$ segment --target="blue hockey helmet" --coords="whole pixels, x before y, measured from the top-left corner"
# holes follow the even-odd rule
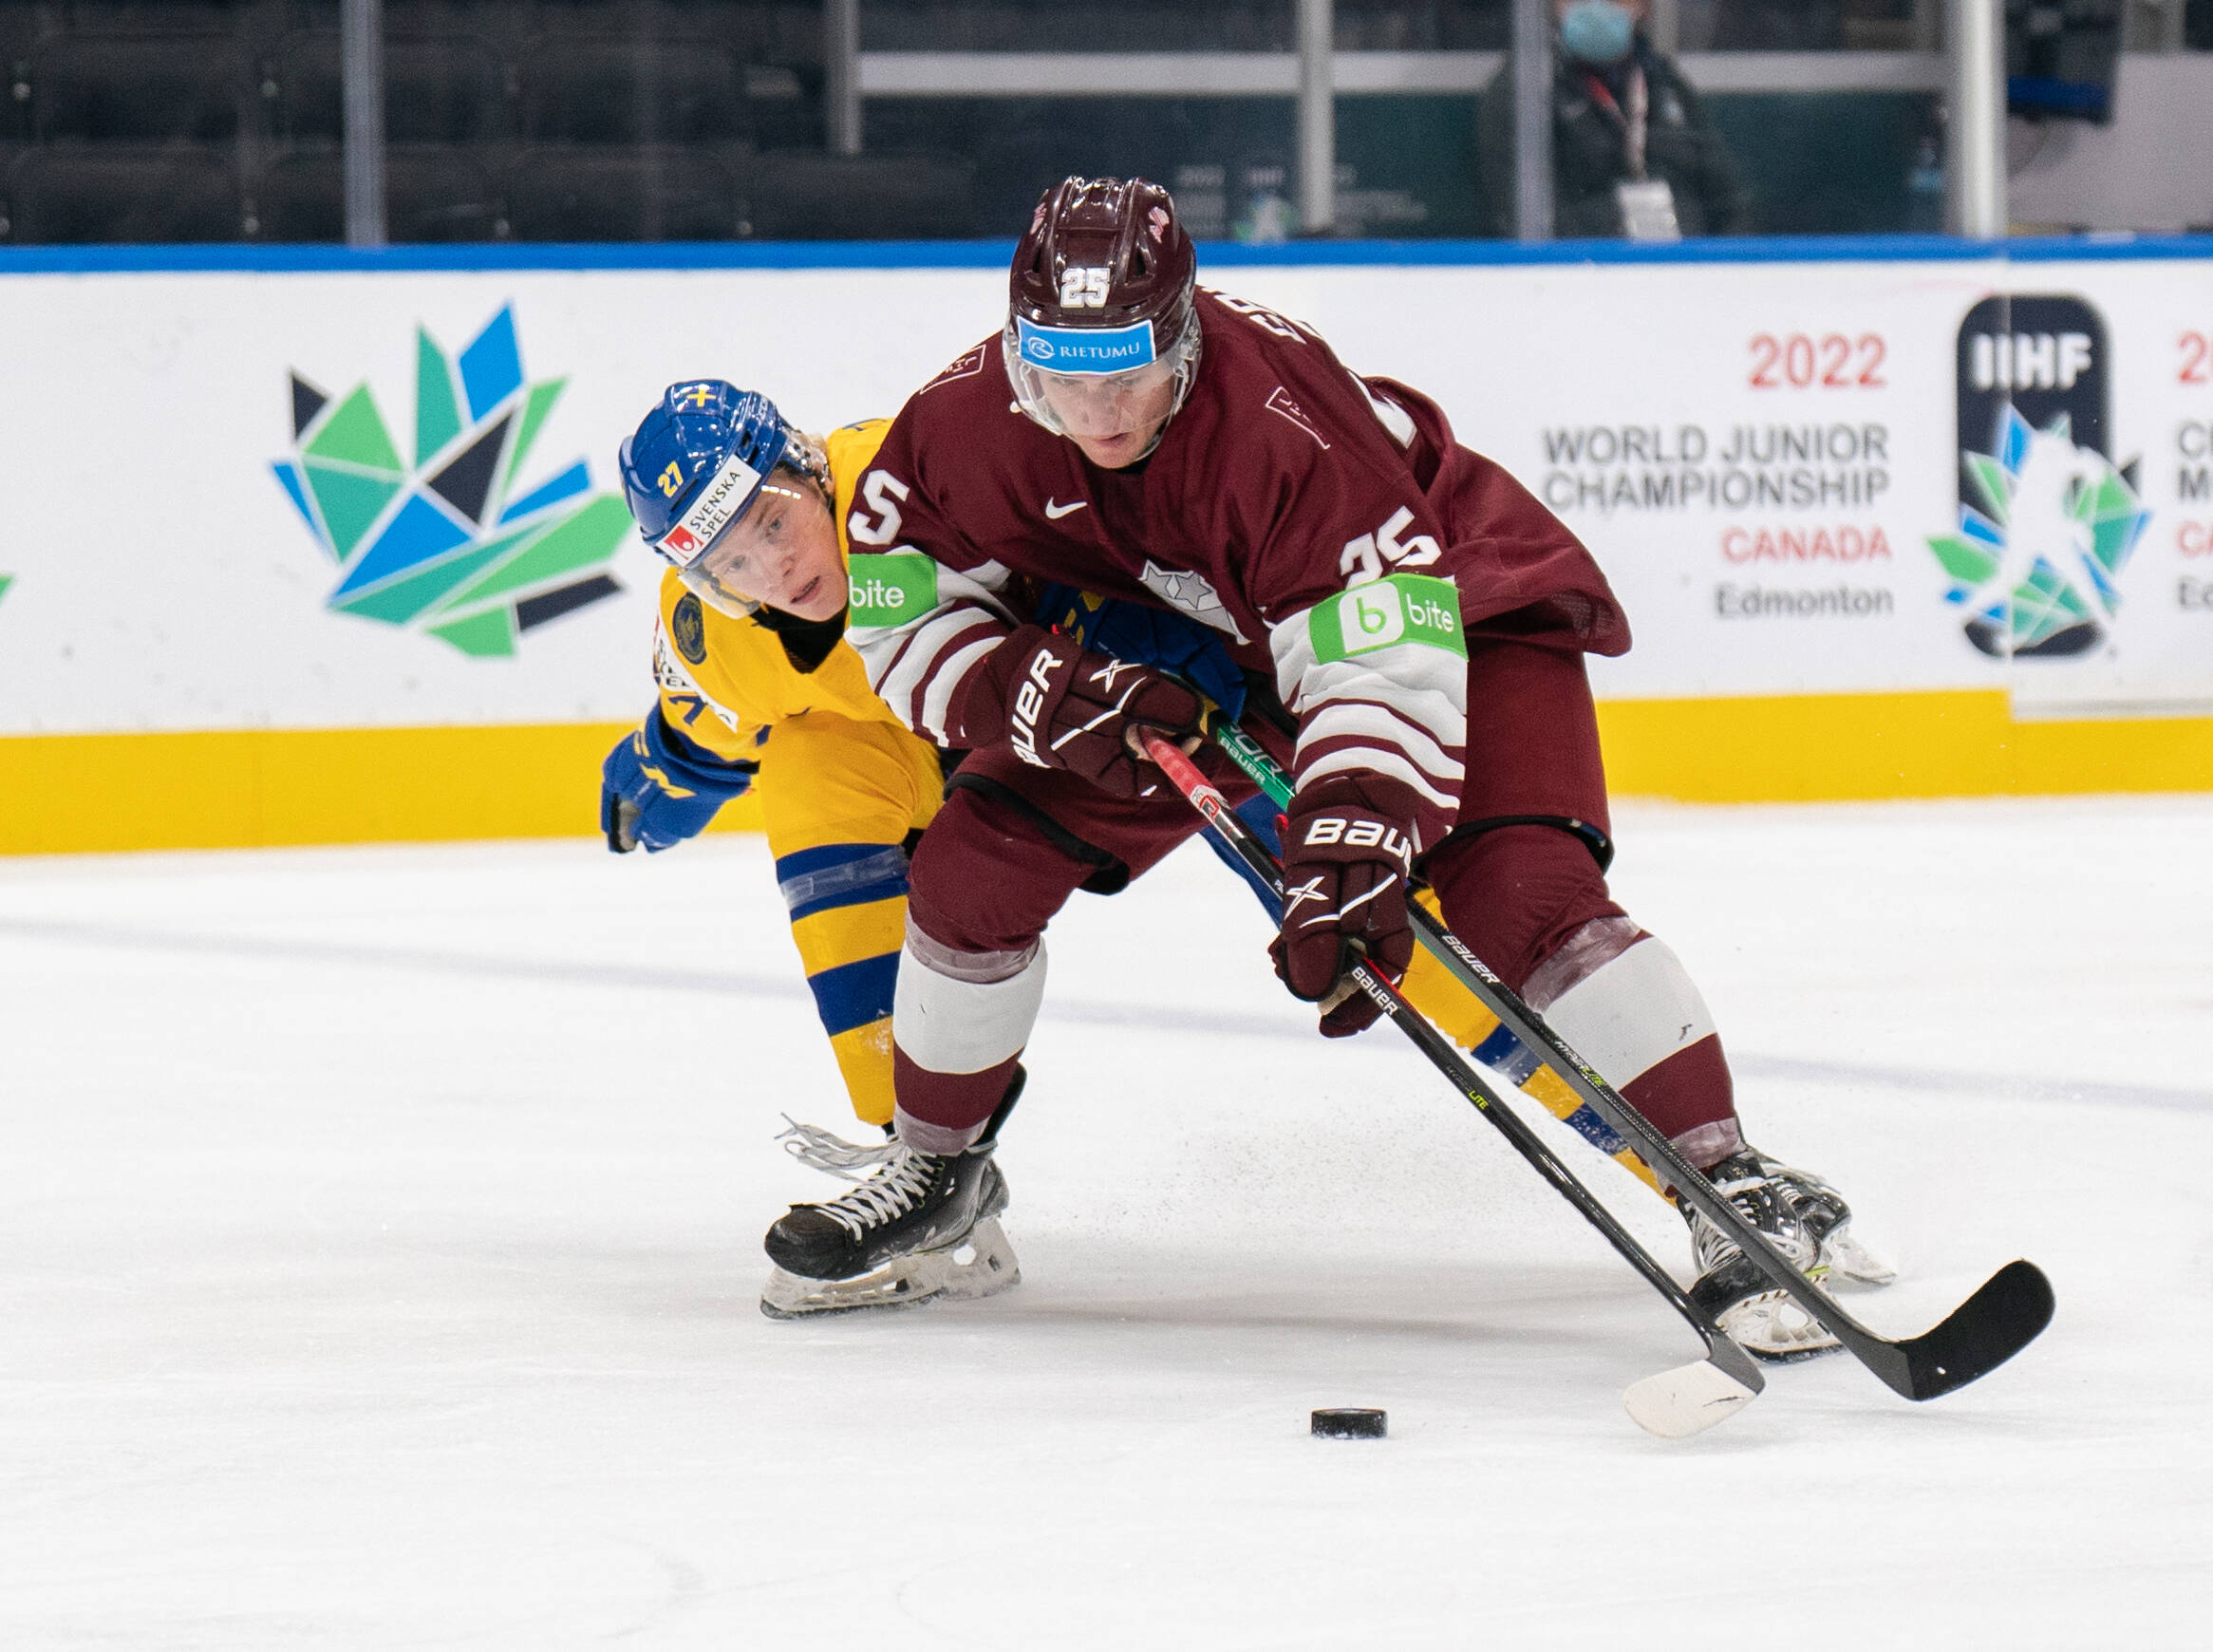
[[[720,380],[704,379],[673,384],[619,449],[618,466],[629,508],[647,545],[681,569],[703,557],[716,538],[750,508],[769,473],[781,461],[812,475],[804,439],[797,436],[770,399]]]

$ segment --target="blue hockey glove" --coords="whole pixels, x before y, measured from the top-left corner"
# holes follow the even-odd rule
[[[657,705],[641,726],[617,743],[603,764],[601,825],[611,852],[628,853],[642,844],[649,852],[663,851],[702,832],[724,802],[746,792],[759,766],[755,761],[723,760],[669,727]]]
[[[1188,616],[1118,599],[1104,598],[1067,585],[1048,586],[1041,601],[1036,623],[1060,629],[1082,647],[1128,663],[1149,666],[1177,677],[1210,699],[1228,718],[1241,716],[1247,691],[1242,674],[1228,655],[1221,634]]]

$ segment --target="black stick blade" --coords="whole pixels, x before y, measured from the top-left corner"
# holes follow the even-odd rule
[[[1896,1344],[1905,1354],[1907,1385],[1891,1384],[1912,1400],[1927,1400],[1968,1384],[2006,1361],[2044,1330],[2054,1315],[2054,1296],[2046,1275],[2031,1262],[2020,1259],[2007,1265],[1941,1323],[1924,1334]]]

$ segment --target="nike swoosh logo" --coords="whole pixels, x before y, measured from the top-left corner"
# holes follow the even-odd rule
[[[1057,520],[1085,507],[1089,501],[1080,500],[1065,505],[1060,505],[1049,497],[1043,511],[1048,518]]]

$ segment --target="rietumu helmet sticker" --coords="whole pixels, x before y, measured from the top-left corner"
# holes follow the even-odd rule
[[[1024,362],[1042,370],[1062,374],[1109,375],[1150,365],[1155,361],[1153,324],[1148,320],[1118,328],[1063,328],[1041,326],[1018,315],[1019,352]]]

